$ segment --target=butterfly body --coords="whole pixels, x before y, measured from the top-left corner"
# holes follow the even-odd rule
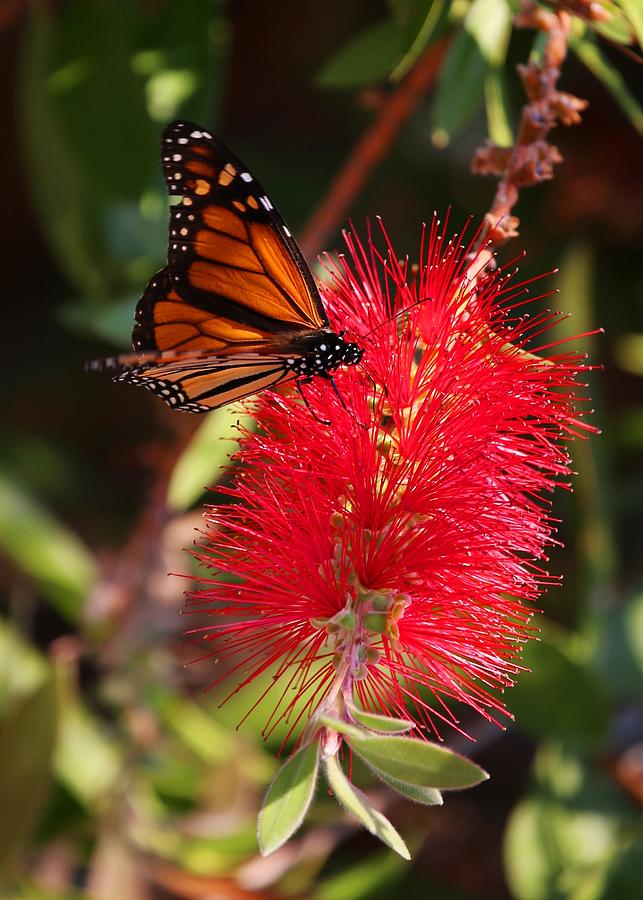
[[[171,207],[167,265],[151,278],[136,309],[133,342],[134,352],[93,364],[92,368],[118,368],[115,380],[143,385],[175,409],[205,412],[289,380],[307,380],[316,375],[332,380],[332,372],[341,365],[353,365],[361,361],[362,349],[331,329],[315,281],[290,231],[259,184],[240,161],[206,130],[186,122],[173,122],[163,132],[161,158],[169,194],[183,199]]]

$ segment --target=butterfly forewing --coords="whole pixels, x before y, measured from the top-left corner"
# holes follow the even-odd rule
[[[237,352],[238,343],[264,341],[274,349],[275,335],[304,333],[329,325],[314,282],[293,237],[261,187],[243,164],[207,132],[186,122],[175,122],[165,129],[162,140],[162,164],[169,193],[183,198],[170,212],[168,266],[152,279],[138,307],[134,341],[136,349],[205,349],[210,345],[214,353]]]

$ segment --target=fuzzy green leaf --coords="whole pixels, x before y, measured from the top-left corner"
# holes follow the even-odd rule
[[[391,734],[398,734],[406,732],[415,727],[413,722],[409,720],[389,717],[366,712],[356,708],[351,708],[351,715],[359,724],[372,731]]]
[[[345,721],[327,715],[319,717],[319,722],[328,728],[345,736],[351,736],[359,738],[367,736],[367,733],[360,728]]]
[[[273,852],[286,842],[301,825],[313,797],[317,779],[319,751],[319,744],[315,742],[303,748],[293,755],[280,770],[267,792],[259,818],[259,842],[261,854],[265,856]]]
[[[488,779],[488,774],[474,763],[446,748],[408,737],[385,737],[374,736],[360,739],[348,737],[349,747],[356,753],[376,772],[409,784],[442,789],[456,789],[470,787]]]
[[[387,775],[377,772],[378,777],[386,784],[398,793],[407,798],[415,802],[425,805],[443,805],[443,800],[442,795],[437,789],[408,783],[399,780]]]
[[[367,798],[351,784],[345,775],[336,756],[332,756],[326,760],[325,765],[328,782],[338,801],[345,809],[366,827],[369,832],[376,836],[406,860],[410,859],[410,855],[405,843],[386,817],[377,810],[373,808]]]

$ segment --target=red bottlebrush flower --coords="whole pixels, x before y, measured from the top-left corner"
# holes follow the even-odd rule
[[[198,558],[214,570],[212,578],[190,597],[190,609],[211,614],[214,623],[195,632],[235,687],[249,688],[257,676],[268,672],[273,711],[267,729],[286,718],[292,734],[323,715],[354,723],[358,710],[411,719],[421,731],[439,733],[440,722],[458,727],[453,701],[463,702],[491,720],[504,708],[498,696],[520,670],[520,647],[532,634],[529,624],[538,595],[552,580],[545,569],[547,546],[557,543],[548,495],[571,474],[567,441],[590,430],[577,410],[584,357],[574,352],[552,353],[558,342],[546,336],[562,315],[542,308],[526,314],[541,298],[527,298],[527,283],[515,283],[515,273],[485,271],[483,255],[473,259],[462,235],[452,239],[436,219],[423,234],[418,267],[397,260],[390,246],[382,257],[370,237],[365,246],[352,234],[346,235],[348,254],[326,262],[329,278],[322,290],[333,328],[346,330],[365,350],[363,365],[336,372],[337,395],[322,378],[302,387],[314,414],[292,394],[264,393],[256,403],[257,433],[244,433],[229,502],[207,510],[208,534]]]

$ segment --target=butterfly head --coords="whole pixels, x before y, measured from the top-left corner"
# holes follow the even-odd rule
[[[343,351],[342,364],[350,366],[359,364],[363,355],[363,350],[357,343],[344,341],[342,337]],[[340,339],[342,336],[340,333]]]

